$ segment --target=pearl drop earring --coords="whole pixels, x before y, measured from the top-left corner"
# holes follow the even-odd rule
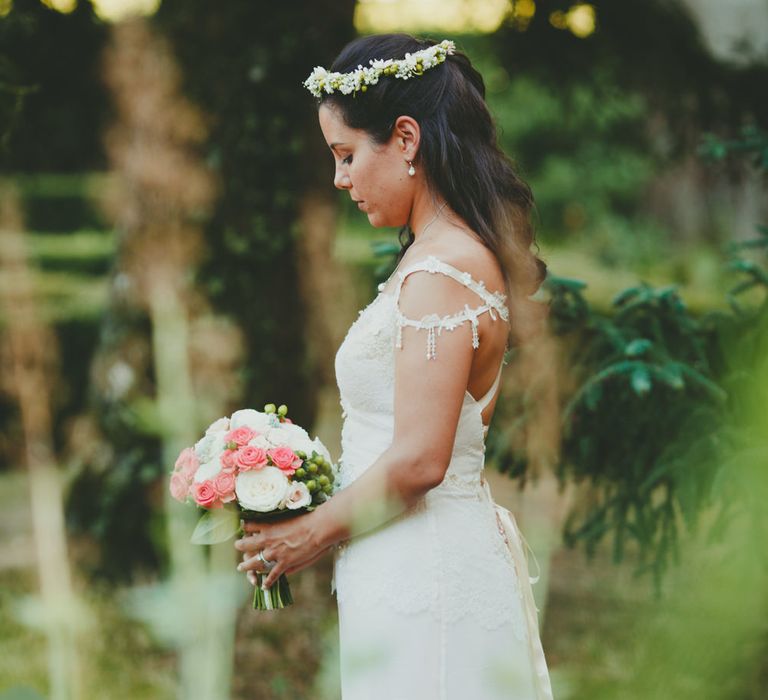
[[[412,177],[415,175],[416,171],[412,163],[412,161],[407,161],[409,165],[408,174],[408,175]]]

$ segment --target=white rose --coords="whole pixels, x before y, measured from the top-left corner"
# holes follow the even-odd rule
[[[222,467],[218,453],[214,458],[200,465],[197,470],[194,477],[194,482],[198,483],[207,480],[212,479],[221,471]]]
[[[267,435],[268,439],[273,446],[284,445],[295,451],[301,450],[310,456],[313,448],[313,444],[305,430],[299,426],[283,423],[280,427],[271,429]]]
[[[220,432],[214,432],[207,434],[196,443],[194,448],[195,454],[201,464],[210,461],[214,459],[218,460],[221,453],[225,449],[226,445],[223,438],[225,433],[222,431]]]
[[[289,480],[279,468],[267,466],[259,470],[242,472],[236,477],[236,493],[238,501],[244,509],[262,512],[269,512],[277,509],[285,497],[290,484]]]
[[[259,433],[264,433],[272,426],[273,422],[269,415],[252,409],[242,409],[233,413],[230,419],[230,429],[234,429],[245,426],[250,428]]]
[[[310,440],[309,435],[305,429],[298,425],[290,423],[282,423],[281,428],[289,433],[291,437],[288,446],[293,447],[293,444],[298,444],[302,442],[306,442]]]
[[[266,437],[273,447],[286,445],[290,447],[291,445],[289,444],[293,437],[293,434],[282,426],[272,428],[266,433]]]
[[[212,423],[206,430],[204,435],[210,435],[211,433],[222,432],[227,432],[229,429],[229,418],[225,417],[222,417]]]
[[[311,504],[312,497],[306,485],[301,482],[293,482],[289,487],[285,496],[284,501],[285,506],[289,509],[297,509]]]

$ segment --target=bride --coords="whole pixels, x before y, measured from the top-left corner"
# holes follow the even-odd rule
[[[244,525],[248,534],[235,544],[244,554],[240,570],[269,572],[267,588],[283,573],[301,570],[332,550],[339,619],[342,697],[346,700],[540,700],[552,697],[520,534],[510,513],[493,502],[484,474],[484,441],[496,401],[506,349],[523,343],[533,325],[529,297],[542,281],[543,266],[530,250],[532,193],[497,146],[495,129],[485,101],[483,78],[450,40],[437,44],[400,34],[366,36],[347,44],[329,71],[317,67],[304,84],[318,98],[320,126],[335,161],[334,186],[347,192],[374,227],[399,226],[409,234],[393,274],[350,327],[335,360],[343,420],[339,492],[314,511],[284,523]]]

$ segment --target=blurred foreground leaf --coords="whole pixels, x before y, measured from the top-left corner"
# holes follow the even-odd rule
[[[238,513],[230,508],[215,509],[207,512],[201,516],[191,536],[191,544],[207,545],[225,542],[236,535],[240,527],[240,519]]]

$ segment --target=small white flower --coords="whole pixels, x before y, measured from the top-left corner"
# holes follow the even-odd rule
[[[412,54],[407,53],[403,59],[373,59],[369,60],[370,67],[358,66],[355,70],[345,73],[334,72],[330,73],[321,67],[316,67],[303,84],[314,96],[320,98],[323,92],[330,94],[337,90],[343,94],[349,94],[361,90],[363,86],[376,84],[386,68],[395,67],[394,77],[405,80],[421,75],[424,70],[434,67],[445,61],[448,55],[455,53],[455,44],[449,40],[444,41]]]
[[[289,480],[279,468],[267,466],[259,470],[242,472],[236,477],[236,485],[235,490],[238,501],[244,509],[260,512],[269,512],[277,509],[284,500],[290,484]]]
[[[289,509],[298,509],[310,505],[312,499],[309,490],[305,484],[301,482],[294,482],[289,486],[284,499],[284,505]]]

